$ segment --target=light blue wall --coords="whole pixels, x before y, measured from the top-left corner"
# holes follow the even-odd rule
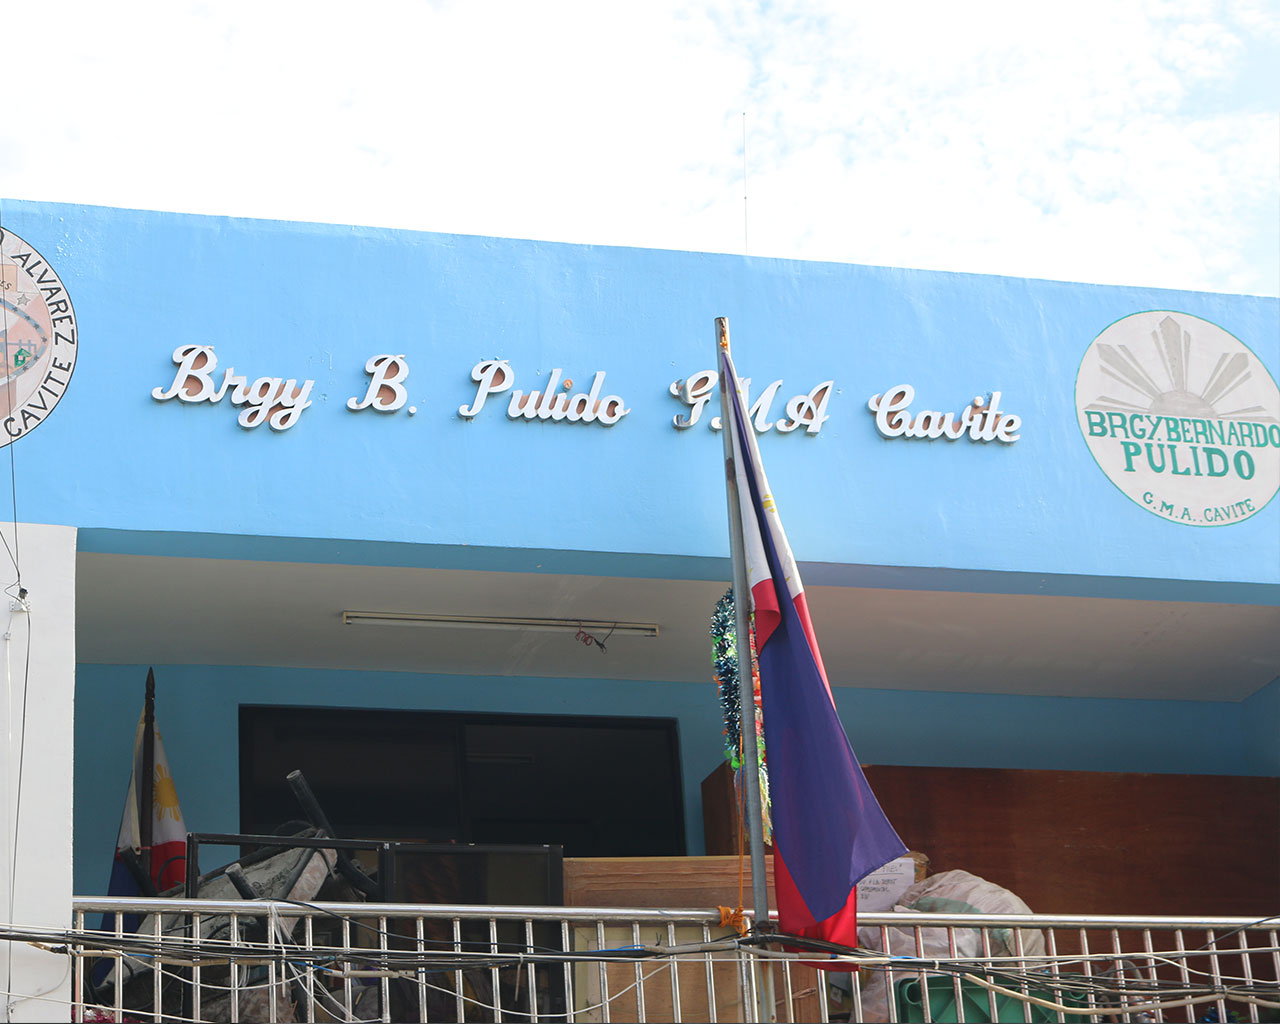
[[[837,688],[837,700],[845,726],[863,763],[975,767],[1235,775],[1280,774],[1261,770],[1243,741],[1248,719],[1247,702],[1095,699]]]
[[[702,851],[700,784],[722,759],[720,712],[713,684],[537,679],[473,677],[241,667],[159,666],[157,715],[189,830],[238,832],[238,710],[241,703],[322,706],[670,717],[678,722],[689,852]],[[1274,731],[1280,686],[1276,684],[1243,703],[1045,698],[836,688],[836,698],[854,748],[864,763],[1222,774],[1280,774],[1273,755],[1268,768],[1250,748],[1249,730],[1258,728],[1259,699],[1266,695]],[[128,779],[132,738],[141,706],[145,666],[80,665],[77,670],[75,796],[75,890],[87,895],[105,890]],[[1276,732],[1252,740],[1274,753]],[[906,751],[929,751],[924,757],[907,757]]]
[[[760,444],[792,544],[811,584],[1280,604],[1280,500],[1242,524],[1197,530],[1158,519],[1125,498],[1097,467],[1075,425],[1074,378],[1087,345],[1111,322],[1140,310],[1172,308],[1215,322],[1252,348],[1274,378],[1280,371],[1280,303],[1270,299],[354,228],[212,218],[4,201],[2,223],[53,262],[75,301],[80,341],[75,376],[57,411],[11,449],[22,519],[80,527],[80,550],[724,580],[727,549],[720,440],[704,423],[679,433],[669,383],[713,365],[712,318],[729,316],[739,370],[759,384],[784,379],[779,402],[833,378],[830,418],[818,436],[766,434]],[[928,749],[933,764],[1250,774],[1280,772],[1273,738],[1280,697],[1275,684],[1242,704],[1084,700],[839,689],[840,709],[863,761],[900,763],[906,749]],[[210,832],[238,827],[236,710],[241,702],[672,716],[679,720],[691,849],[700,849],[699,783],[720,759],[718,710],[711,685],[538,679],[536,692],[519,679],[164,666],[160,715],[189,827]],[[144,669],[80,665],[76,687],[76,888],[87,893],[103,888],[119,819]],[[313,405],[288,432],[240,429],[230,404],[187,406],[150,397],[173,380],[172,351],[181,344],[213,344],[221,365],[247,375],[314,379]],[[616,427],[508,421],[501,395],[470,422],[456,414],[474,396],[471,367],[494,356],[510,360],[520,390],[538,389],[556,367],[582,386],[599,370],[632,410]],[[868,396],[911,382],[923,407],[953,410],[994,389],[1024,422],[1016,445],[881,440],[866,407]],[[407,356],[410,413],[348,412],[345,400],[364,394],[367,358],[386,352]]]
[[[1075,425],[1075,370],[1092,338],[1116,319],[1150,307],[1181,310],[1218,323],[1250,346],[1275,376],[1280,360],[1276,300],[685,253],[663,252],[5,202],[3,223],[55,262],[75,301],[81,340],[76,375],[59,409],[19,445],[20,495],[24,518],[134,536],[326,538],[464,550],[569,551],[598,556],[719,556],[726,549],[719,437],[702,425],[677,433],[670,421],[683,407],[666,393],[670,382],[713,364],[712,317],[729,316],[740,370],[761,383],[783,378],[783,398],[835,379],[829,420],[819,436],[766,434],[761,447],[798,556],[830,565],[913,566],[1099,578],[1280,584],[1280,501],[1240,525],[1196,530],[1160,520],[1126,499],[1096,466]],[[232,407],[154,402],[149,393],[173,380],[172,350],[181,343],[212,343],[222,364],[246,374],[313,378],[315,404],[285,433],[239,428]],[[472,399],[471,367],[489,356],[510,359],[520,389],[536,388],[557,367],[582,384],[598,369],[633,411],[615,427],[507,421],[499,401],[468,423],[455,410]],[[865,406],[868,397],[902,381],[914,384],[922,405],[952,410],[995,388],[1025,421],[1015,445],[883,441]],[[364,394],[364,360],[384,351],[408,356],[411,415],[348,412],[346,399]]]

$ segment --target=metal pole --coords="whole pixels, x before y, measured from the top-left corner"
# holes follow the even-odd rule
[[[152,876],[152,857],[154,802],[154,786],[155,682],[153,669],[149,668],[146,684],[144,711],[144,728],[141,773],[141,777],[137,782],[141,789],[139,793],[139,842],[141,849],[141,863],[148,877]]]
[[[726,380],[723,368],[720,373],[721,421],[725,459],[726,485],[736,618],[740,722],[743,738],[743,772],[751,864],[754,921],[757,930],[769,930],[769,911],[759,776],[759,752],[756,734],[755,711],[750,652],[750,592],[747,582],[740,499],[738,491],[730,412],[730,389],[735,384]],[[715,318],[715,328],[718,348],[729,350],[729,327],[727,317]]]

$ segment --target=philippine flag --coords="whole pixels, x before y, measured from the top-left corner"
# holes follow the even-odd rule
[[[161,892],[181,883],[185,877],[186,829],[158,726],[153,728],[154,751],[151,807],[152,823],[150,876],[155,889]],[[145,727],[145,709],[135,732],[132,770],[108,890],[110,896],[137,896],[140,891],[139,884],[120,856],[131,849],[136,856],[142,853],[141,817],[144,812],[143,790]],[[126,931],[136,930],[137,922],[126,917],[124,925]]]
[[[742,520],[746,566],[757,645],[772,812],[775,878],[780,928],[785,933],[857,946],[856,885],[867,875],[907,851],[871,791],[838,716],[809,615],[802,583],[762,467],[755,435],[747,419],[737,375],[726,347],[720,346],[722,379],[728,385],[730,429]]]

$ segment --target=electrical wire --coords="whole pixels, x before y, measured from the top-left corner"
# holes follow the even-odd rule
[[[31,642],[31,613],[25,598],[20,598],[26,627],[20,723],[18,746],[18,769],[16,777],[16,791],[13,818],[13,838],[12,843],[9,920],[14,920],[14,894],[16,890],[17,863],[20,847],[19,843],[25,760],[25,739],[27,718],[30,672]],[[15,611],[11,611],[6,641],[10,638]],[[6,651],[6,673],[9,670]]]
[[[1280,1005],[1260,998],[1247,991],[1222,988],[1207,993],[1203,987],[1180,993],[1176,998],[1153,1002],[1129,1002],[1122,1005],[1088,1008],[1057,1003],[987,981],[970,972],[962,972],[961,977],[1004,996],[1059,1012],[1091,1016],[1099,1016],[1195,1005],[1229,999],[1271,1008]],[[1120,991],[1105,987],[1071,984],[1072,979],[1030,975],[1024,980],[1055,991],[1092,991],[1096,994],[1131,996],[1143,994],[1141,989],[1133,988]],[[460,998],[456,990],[434,984],[409,971],[383,970],[358,974],[350,971],[329,973],[341,978],[374,976],[400,978],[452,997]],[[300,976],[293,956],[282,962],[312,999],[322,993],[321,1000],[342,1011],[349,1021],[360,1021],[322,987],[308,986]],[[641,984],[671,968],[673,962],[669,961],[644,974],[642,978],[611,994],[608,1000],[590,1007],[576,1007],[574,1012],[588,1012],[613,1002]],[[462,994],[460,999],[479,1008],[501,1012],[502,1007]],[[241,990],[279,986],[279,981],[254,986],[240,985]],[[205,987],[228,992],[231,987],[207,983]],[[188,979],[173,975],[183,983],[190,984]],[[929,960],[929,966],[947,966]],[[1263,987],[1269,993],[1273,987]],[[519,967],[516,962],[508,967]]]
[[[812,954],[760,949],[750,941],[729,937],[711,942],[669,946],[634,945],[587,951],[566,952],[536,945],[503,949],[496,943],[436,941],[450,948],[437,950],[310,946],[304,957],[384,964],[518,964],[530,962],[606,961],[676,957],[686,955],[743,950],[773,959],[812,960]],[[279,960],[282,954],[279,947],[246,939],[226,940],[217,937],[227,926],[218,926],[212,934],[198,937],[141,934],[121,935],[105,931],[53,932],[0,928],[0,939],[70,940],[84,947],[167,957],[195,956],[206,962],[210,957]],[[930,958],[894,955],[848,948],[838,960],[870,969],[905,971],[971,970],[990,964],[993,971],[1019,977],[1039,977],[998,965],[1037,965],[1043,968],[1118,962],[1117,953],[1069,954],[1034,956]],[[1216,976],[1191,966],[1187,961],[1212,956],[1230,957],[1241,955],[1238,950],[1185,950],[1145,951],[1135,957],[1148,964],[1163,963],[1207,977]],[[419,940],[381,929],[368,928],[376,934],[416,945]],[[1249,946],[1247,953],[1261,955],[1280,952],[1279,946]],[[482,949],[458,948],[466,945],[486,947]]]
[[[312,1003],[329,1001],[331,1013],[336,1011],[349,1024],[369,1024],[362,1018],[356,1017],[353,1011],[349,1011],[322,986],[316,986],[313,980],[305,979],[293,961],[285,961],[284,967],[293,974],[295,981]],[[282,943],[291,943],[298,945],[292,938],[290,930],[284,929],[276,909],[272,908],[271,921]],[[314,1018],[314,1011],[307,1016]],[[323,997],[317,1001],[317,995]]]
[[[965,978],[981,987],[1017,1000],[1061,1013],[1097,1016],[1138,1013],[1214,1002],[1229,998],[1268,1008],[1280,1008],[1280,1003],[1267,1002],[1247,995],[1219,992],[1154,1003],[1135,1003],[1118,1006],[1090,1008],[1067,1006],[1024,993],[1017,992],[989,982],[972,974],[965,974]]]
[[[105,948],[117,956],[145,965],[155,959],[195,966],[225,965],[231,963],[269,964],[290,961],[332,971],[335,965],[346,965],[347,972],[366,968],[376,974],[417,970],[436,972],[482,968],[517,968],[528,964],[625,963],[634,960],[677,960],[684,956],[711,956],[720,951],[730,960],[737,950],[708,951],[703,948],[627,948],[623,950],[571,952],[567,954],[544,954],[525,952],[493,955],[478,951],[426,952],[411,950],[356,950],[334,947],[295,948],[287,951],[267,943],[181,942],[171,941],[133,943],[142,950],[131,950],[126,943],[86,942],[85,946]],[[962,974],[978,972],[1019,984],[1054,984],[1058,987],[1110,993],[1163,989],[1167,991],[1195,992],[1227,983],[1238,989],[1257,987],[1272,989],[1245,978],[1222,977],[1203,984],[1181,984],[1146,978],[1108,980],[1106,975],[1072,975],[1059,973],[1016,972],[970,960],[921,960],[899,956],[889,962],[880,957],[850,957],[839,962],[877,972],[907,975],[919,973]],[[741,951],[771,959],[780,959],[778,955],[743,947]],[[1068,957],[1052,962],[1059,967],[1076,963]],[[798,959],[793,955],[782,955],[781,959]]]
[[[18,837],[20,822],[21,800],[25,763],[25,728],[30,669],[30,622],[28,617],[26,652],[22,694],[21,728],[16,775],[16,804],[11,821],[5,821],[5,838],[9,846],[10,877],[8,888],[8,921],[12,922],[15,916],[16,884],[16,866],[19,852]],[[4,590],[8,594],[17,587],[17,599],[29,617],[29,607],[26,603],[26,592],[22,585],[22,575],[19,540],[15,440],[9,437],[7,445],[9,460],[12,505],[13,545],[12,550],[0,529],[0,539],[13,565],[16,581]],[[4,366],[9,368],[9,303],[0,301],[0,327],[3,331]],[[13,416],[13,387],[7,378],[4,383],[7,416]],[[6,966],[6,990],[13,990],[13,957],[9,955]],[[0,242],[5,238],[3,211],[0,207]],[[11,1019],[11,1006],[6,1003],[4,1019]],[[6,723],[12,715],[12,708],[4,708]],[[6,760],[11,757],[11,752],[6,744]],[[0,266],[6,261],[0,253]],[[12,611],[8,630],[12,630]],[[9,669],[6,651],[6,674]],[[10,826],[12,830],[11,840],[9,834]],[[6,762],[6,771],[11,766]]]
[[[278,941],[293,948],[279,961],[308,997],[327,1004],[330,1010],[339,1013],[348,1024],[365,1024],[365,1019],[356,1016],[323,987],[308,983],[301,975],[297,961],[308,962],[305,951],[279,922],[278,916],[273,910],[272,915]],[[420,976],[421,971],[389,970],[363,972],[339,971],[324,967],[316,967],[320,972],[344,979],[351,977],[384,977],[399,978],[462,1001],[477,1008],[499,1013],[512,1008],[488,1002],[427,981]],[[575,1014],[591,1012],[600,1009],[624,996],[638,986],[671,969],[673,963],[665,962],[642,975],[640,979],[610,994],[607,1000],[592,1005],[573,1008]],[[285,982],[269,980],[261,983],[232,985],[202,980],[200,987],[220,992],[263,990],[283,986]],[[194,986],[194,981],[159,964],[157,970],[161,977],[185,986]],[[466,969],[482,969],[491,965],[477,960],[484,955],[476,953]],[[344,958],[377,962],[384,951],[376,951],[376,956]],[[504,964],[507,968],[518,969],[524,964],[523,957]],[[553,1019],[562,1015],[542,1013],[543,1019]],[[630,955],[636,951],[633,946],[619,951]],[[166,1012],[165,1018],[187,1021],[193,1018],[174,1018]],[[271,948],[269,944],[259,947],[259,953]],[[443,973],[453,973],[455,968],[450,966]],[[584,962],[594,962],[595,958],[587,958]]]
[[[4,829],[8,846],[9,872],[7,899],[8,923],[15,919],[17,891],[17,865],[20,849],[19,842],[23,785],[25,774],[25,739],[30,676],[31,638],[30,612],[24,597],[17,602],[22,605],[27,627],[23,671],[21,707],[17,760],[15,805]],[[7,768],[12,762],[12,683],[10,654],[15,610],[11,610],[5,637],[5,661],[4,716],[6,724],[5,760]],[[13,989],[13,956],[9,954],[6,964],[6,989]],[[11,1020],[11,1007],[5,1004],[4,1020]],[[3,779],[3,784],[8,786],[8,779]],[[15,549],[17,543],[15,522]],[[25,591],[20,588],[19,593],[25,595]],[[7,810],[7,797],[4,802]]]
[[[1249,923],[1219,934],[1215,934],[1213,938],[1200,946],[1196,951],[1204,951],[1225,939],[1271,921],[1280,921],[1280,914],[1261,918]],[[1216,950],[1217,953],[1222,954],[1226,952],[1225,950]]]
[[[15,585],[21,588],[22,576],[19,549],[16,468],[15,439],[9,438],[7,444],[10,466],[12,509],[12,519],[14,531],[13,547],[11,551],[8,542],[0,530],[0,538],[13,565],[17,578]],[[3,319],[2,323],[4,342],[4,366],[9,367],[9,347],[8,334],[10,326],[9,317],[9,306],[7,302],[0,302]],[[13,390],[5,380],[6,413],[9,418],[13,417]],[[5,237],[3,221],[3,210],[0,208],[0,241]],[[0,255],[0,263],[5,258]]]
[[[7,991],[3,994],[6,998],[6,1004],[7,1013],[11,1015],[14,1007],[23,1003],[39,1000],[59,990],[65,982],[69,980],[74,959],[68,957],[65,962],[64,969],[58,980],[45,990],[31,994],[23,994]],[[11,984],[7,987],[11,988]]]
[[[10,438],[7,443],[10,466],[12,505],[13,509],[14,540],[13,549],[9,548],[8,541],[0,530],[0,538],[13,565],[17,578],[16,585],[21,586],[21,574],[17,525],[18,520],[16,486],[16,460],[14,439]],[[3,330],[4,344],[4,365],[8,366],[9,361],[8,357],[9,347],[8,334],[10,326],[9,319],[9,307],[7,302],[0,302],[0,314],[3,318],[0,326]],[[6,413],[9,418],[13,416],[13,396],[12,389],[5,381]],[[3,211],[0,207],[0,241],[5,237],[3,222]],[[0,255],[0,264],[5,258]]]
[[[413,941],[448,946],[452,949],[462,946],[478,946],[491,953],[500,952],[504,946],[512,946],[521,950],[537,950],[552,954],[563,952],[555,948],[535,944],[527,946],[508,943],[494,943],[484,940],[463,940],[456,942],[451,939],[411,939],[401,933],[375,927],[355,919],[345,917],[318,904],[290,899],[273,899],[277,903],[285,903],[332,917],[341,921],[347,921],[356,927],[377,936],[404,941]],[[618,952],[636,947],[619,947]]]
[[[279,942],[222,939],[220,927],[208,936],[122,935],[100,932],[42,932],[42,938],[80,943],[79,956],[94,948],[105,949],[132,969],[146,969],[159,960],[203,966],[233,966],[238,970],[280,964],[283,979],[258,987],[285,984],[290,977],[307,998],[338,1004],[321,983],[326,977],[346,983],[357,977],[395,978],[479,1006],[492,1005],[429,980],[430,974],[483,970],[519,970],[536,965],[555,967],[648,960],[664,962],[644,974],[645,980],[668,969],[685,955],[714,964],[735,961],[744,953],[762,958],[803,961],[819,950],[852,967],[905,978],[915,975],[950,975],[958,983],[976,978],[1018,999],[1081,998],[1098,1005],[1122,1004],[1120,1011],[1098,1011],[1094,1016],[1117,1012],[1141,1012],[1137,1007],[1190,1006],[1227,999],[1271,1008],[1280,996],[1280,986],[1252,980],[1200,969],[1196,962],[1209,957],[1266,957],[1280,953],[1276,943],[1223,950],[1214,941],[1197,949],[1153,950],[1127,955],[1106,953],[937,959],[891,955],[780,936],[730,937],[712,942],[667,946],[632,945],[599,950],[565,952],[541,946],[417,939],[350,919],[317,905],[291,901],[312,912],[350,921],[385,946],[387,938],[420,948],[301,947],[285,927],[276,904],[264,906]],[[1153,976],[1157,966],[1180,971],[1182,981],[1169,981]],[[807,953],[767,948],[770,942],[811,946]],[[187,986],[194,983],[160,965],[161,976]],[[1069,974],[1066,970],[1093,967],[1091,974]],[[210,990],[228,989],[209,980]],[[1,937],[20,938],[16,929]],[[344,1008],[342,1016],[359,1021]],[[425,949],[427,943],[446,948]]]
[[[199,988],[215,992],[256,991],[290,985],[331,1011],[342,1005],[342,1016],[354,1023],[361,1020],[325,989],[324,978],[348,984],[355,978],[396,979],[492,1010],[493,1004],[432,981],[428,975],[482,970],[517,971],[536,965],[568,971],[571,965],[647,962],[640,984],[690,957],[710,964],[736,962],[742,954],[773,961],[812,961],[814,952],[768,949],[764,935],[667,946],[637,945],[569,952],[534,946],[495,948],[496,944],[466,943],[489,948],[463,949],[460,943],[447,943],[448,949],[414,949],[301,946],[274,905],[262,907],[270,923],[267,941],[201,936],[116,934],[86,930],[0,929],[0,939],[35,941],[48,950],[80,956],[108,955],[123,966],[115,974],[123,979],[126,965],[134,977],[139,970],[157,970],[163,986],[194,987],[194,980],[175,971],[175,967],[229,968],[238,971],[267,969],[271,979],[242,985],[224,984],[216,978],[202,979]],[[1270,1008],[1280,1005],[1280,985],[1197,968],[1196,961],[1216,956],[1225,959],[1243,955],[1239,949],[1152,950],[1126,956],[1117,953],[941,959],[890,955],[842,947],[835,959],[842,964],[897,977],[940,975],[971,982],[1002,995],[1063,1012],[1098,1016],[1229,1000]],[[1182,981],[1169,981],[1145,974],[1160,965],[1184,973]],[[386,929],[363,926],[382,940],[423,943]],[[1268,957],[1280,951],[1273,945],[1246,947],[1243,956]],[[1088,999],[1091,1009],[1052,1000]],[[791,945],[792,937],[771,935],[767,941]],[[633,989],[633,984],[609,996],[609,1003]],[[1070,974],[1068,968],[1091,968],[1093,973]],[[1100,972],[1095,967],[1112,964],[1112,969]]]

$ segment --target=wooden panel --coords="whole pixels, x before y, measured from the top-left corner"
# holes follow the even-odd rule
[[[995,769],[866,766],[865,772],[884,809],[908,847],[928,855],[931,873],[960,868],[1012,890],[1038,913],[1202,915],[1250,915],[1268,913],[1280,904],[1280,778]],[[722,764],[703,781],[703,810],[708,852],[725,853],[734,850],[734,801],[731,772]]]
[[[599,1005],[605,985],[610,996],[608,1020],[618,1024],[640,1021],[711,1021],[706,962],[684,961],[676,966],[680,1014],[674,1012],[673,964],[638,961],[631,963],[578,963],[574,968],[575,1021],[596,1022],[606,1019]],[[803,965],[791,965],[791,997],[788,1002],[782,967],[775,964],[760,969],[772,973],[775,998],[774,1019],[781,1022],[820,1020],[820,1011],[817,985],[826,979],[817,971]],[[715,1006],[714,1020],[729,1021],[757,1019],[743,1008],[738,965],[733,959],[716,959],[710,967]],[[593,949],[594,929],[578,929],[573,933],[574,949]],[[625,945],[631,942],[630,929],[606,929],[606,940]],[[677,941],[700,941],[700,929],[677,929]],[[644,1012],[639,1011],[641,989]]]
[[[722,905],[737,906],[739,890],[739,859],[735,856],[706,857],[599,858],[564,858],[565,906],[705,909]],[[750,909],[752,879],[749,858],[742,864],[743,902]],[[775,899],[771,858],[767,863],[770,905]]]
[[[739,858],[735,856],[701,857],[593,858],[566,858],[564,862],[565,906],[709,909],[720,905],[737,906],[739,890]],[[577,969],[577,991],[582,994],[582,1006],[592,1005],[600,999],[602,970],[610,993],[623,993],[611,1001],[609,1018],[615,1021],[639,1020],[636,991],[624,992],[627,986],[637,984],[636,964],[612,964],[602,967],[588,963]],[[778,1020],[817,1020],[819,1013],[817,989],[824,976],[806,965],[792,965],[792,999],[787,1007],[780,973],[774,991],[779,995]],[[681,965],[679,969],[680,1015],[683,1020],[710,1020],[703,963]],[[670,972],[645,965],[641,973],[646,1020],[675,1020]],[[744,1020],[739,1000],[737,965],[732,961],[718,961],[714,968],[716,1015],[719,1020]],[[574,929],[574,948],[592,949],[596,941],[594,927]],[[607,929],[605,945],[624,945],[633,942],[630,929]],[[743,903],[751,907],[750,861],[742,863]],[[701,941],[700,927],[678,927],[677,942]],[[654,942],[667,942],[665,926],[650,926],[643,938]],[[775,903],[771,858],[767,861],[771,905]],[[604,1019],[597,1013],[587,1010],[580,1018],[586,1021]],[[733,935],[731,928],[713,934]]]
[[[1038,913],[1209,915],[1263,915],[1280,905],[1280,779],[1239,777],[1019,770],[868,766],[865,772],[882,805],[908,847],[928,853],[933,873],[960,867],[1010,889]]]
[[[735,829],[740,833],[740,813],[735,797],[732,771],[727,762],[721,762],[702,782],[701,789],[705,850],[708,855],[736,855],[739,848],[735,839]],[[745,837],[742,837],[742,849],[746,848]]]
[[[654,1021],[707,1021],[712,1019],[706,974],[709,965],[703,960],[674,965],[670,962],[637,960],[632,962],[597,963],[584,961],[574,965],[575,1020],[589,1022],[606,1020],[600,1006],[606,990],[609,996],[608,1020],[615,1022]],[[715,1019],[727,1021],[745,1020],[739,985],[739,965],[732,959],[717,959],[710,967],[715,996]],[[571,930],[572,947],[578,951],[591,951],[600,941],[594,926],[578,926]],[[604,939],[605,948],[630,945],[635,941],[630,927],[606,927]],[[701,927],[682,926],[675,928],[677,944],[703,942]],[[655,926],[642,933],[642,940],[667,943],[667,928]],[[680,1014],[674,1013],[673,969],[677,974]],[[639,1012],[642,997],[644,1013]]]

